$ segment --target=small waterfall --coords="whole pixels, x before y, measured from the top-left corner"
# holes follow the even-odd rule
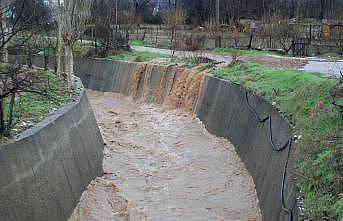
[[[160,80],[158,89],[157,89],[155,94],[155,98],[154,102],[158,104],[162,104],[163,103],[163,99],[165,95],[165,89],[167,80],[166,80],[168,76],[168,73],[170,73],[171,66],[165,67],[167,66],[160,66],[159,69],[159,73],[161,74],[161,78]]]
[[[163,104],[170,109],[182,109],[188,112],[194,112],[202,90],[203,81],[206,74],[198,71],[178,68],[170,66],[169,67],[163,66],[158,66],[151,64],[137,64],[131,81],[130,92],[130,97],[135,100],[139,99],[145,102],[153,102],[159,104]]]
[[[137,64],[136,68],[135,69],[135,73],[134,71],[133,76],[130,89],[130,98],[131,96],[134,100],[137,99],[138,93],[138,88],[140,84],[141,80],[146,68],[146,64]]]
[[[142,92],[142,96],[144,100],[148,101],[151,89],[154,89],[151,86],[151,82],[152,74],[154,67],[154,65],[152,64],[147,64],[146,66],[144,78],[144,82]]]

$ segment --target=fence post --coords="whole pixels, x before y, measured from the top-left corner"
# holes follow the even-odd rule
[[[312,40],[312,24],[310,24],[309,37],[309,44],[311,44]]]

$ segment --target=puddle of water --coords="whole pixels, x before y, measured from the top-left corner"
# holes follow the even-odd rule
[[[309,72],[313,72],[322,74],[324,76],[331,77],[335,77],[339,78],[340,76],[340,71],[342,71],[343,73],[343,62],[339,61],[340,62],[334,62],[316,61],[312,61],[310,60],[304,67],[299,70],[301,70]]]
[[[97,120],[107,146],[104,151],[104,176],[93,181],[82,196],[80,202],[69,221],[81,220],[158,221],[174,221],[245,220],[261,220],[254,183],[251,177],[236,153],[232,144],[224,139],[218,138],[208,133],[203,127],[200,121],[192,115],[176,111],[164,111],[157,106],[145,104],[139,105],[117,94],[88,91],[88,95],[96,115]]]

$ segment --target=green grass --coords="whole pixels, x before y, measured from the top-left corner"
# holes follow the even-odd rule
[[[215,65],[213,64],[206,64],[206,65],[199,67],[198,70],[204,72],[209,72],[213,70],[214,70]]]
[[[132,52],[115,55],[112,55],[107,57],[108,59],[117,60],[133,61],[140,62],[145,62],[150,61],[157,58],[169,58],[172,56],[163,54],[152,52],[141,52],[133,50]]]
[[[283,55],[280,53],[275,52],[258,50],[250,49],[243,49],[225,48],[211,48],[206,50],[209,52],[211,52],[223,55],[231,55],[234,53],[239,53],[239,55],[249,56],[260,57],[268,56],[273,55]]]
[[[129,43],[129,45],[134,46],[141,46],[148,47],[157,48],[170,49],[170,45],[162,44],[157,43],[157,44],[144,41],[138,40],[130,40]]]
[[[44,48],[43,51],[39,52],[39,54],[44,55],[45,52],[45,55],[50,56],[55,56],[57,52],[56,51],[55,49],[51,47],[46,47],[48,48]]]
[[[282,111],[287,113],[295,125],[297,133],[302,135],[302,139],[297,144],[297,157],[301,161],[297,170],[299,187],[304,197],[305,207],[312,220],[343,220],[343,199],[339,199],[338,194],[343,193],[343,121],[339,113],[331,103],[334,99],[331,95],[334,89],[342,86],[338,79],[330,79],[321,77],[315,74],[310,74],[298,71],[271,68],[256,64],[238,63],[237,65],[231,66],[215,71],[214,75],[218,77],[227,79],[241,84],[250,89],[255,91],[270,101],[275,101]],[[337,103],[343,104],[343,97],[335,98]],[[274,89],[279,91],[276,97]]]
[[[156,44],[143,41],[139,40],[129,40],[129,45],[136,46],[152,47],[157,47]]]
[[[88,42],[82,41],[84,42],[78,41],[74,44],[73,49],[78,50],[85,49],[94,48],[94,44],[92,42]]]
[[[343,55],[339,55],[337,56],[329,57],[328,60],[336,62],[334,61],[343,61]]]

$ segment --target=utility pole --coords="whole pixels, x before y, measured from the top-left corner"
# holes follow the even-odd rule
[[[216,35],[215,46],[217,47],[221,47],[221,43],[220,30],[220,26],[219,28],[220,22],[220,0],[216,0]]]

